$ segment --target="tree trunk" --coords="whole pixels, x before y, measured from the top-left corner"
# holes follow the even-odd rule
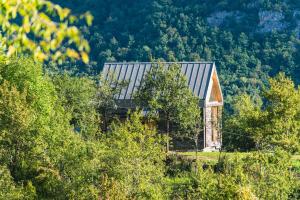
[[[198,163],[198,132],[195,136],[194,140],[195,140],[196,154],[196,163]]]
[[[196,149],[195,153],[196,151],[196,171],[195,169],[197,175],[198,173],[198,142],[200,131],[198,127],[198,123],[196,126],[197,126],[195,130],[194,140],[195,144],[195,149],[196,147],[195,151]]]
[[[103,131],[106,133],[108,129],[108,124],[107,120],[108,122],[107,117],[107,113],[105,109],[104,111],[103,115],[104,113],[104,119],[103,117],[104,123],[103,121],[104,128],[103,126]]]
[[[169,117],[167,114],[166,123],[166,131],[167,141],[167,145],[166,150],[168,154],[169,151],[169,138],[170,126],[170,122]]]

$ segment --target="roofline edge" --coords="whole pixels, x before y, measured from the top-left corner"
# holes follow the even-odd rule
[[[192,62],[187,61],[173,62],[137,62],[131,61],[129,62],[105,62],[104,65],[111,64],[143,64],[158,63],[184,63],[182,64],[187,63],[198,63],[213,64],[214,66],[215,62],[213,61],[190,61]]]

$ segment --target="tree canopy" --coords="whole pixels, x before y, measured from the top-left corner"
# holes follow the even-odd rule
[[[0,24],[1,22],[0,46],[1,50],[6,52],[6,56],[11,56],[17,53],[31,53],[35,59],[41,61],[50,60],[56,60],[61,61],[66,59],[66,57],[77,59],[82,59],[85,63],[89,63],[89,58],[88,53],[90,49],[88,41],[84,39],[82,33],[74,24],[78,22],[79,18],[72,14],[70,9],[65,8],[46,0],[12,0],[8,1],[0,1]],[[92,21],[92,16],[88,13],[84,14],[80,18],[85,18],[88,25],[91,25]]]
[[[260,0],[250,3],[246,1],[213,0],[189,1],[174,0],[134,1],[122,0],[54,1],[77,9],[80,13],[88,7],[96,16],[97,25],[88,28],[80,22],[84,19],[71,15],[70,11],[46,0],[1,0],[0,5],[1,38],[0,67],[0,199],[211,199],[300,199],[299,162],[293,154],[299,153],[300,115],[300,90],[292,80],[299,81],[299,46],[296,32],[291,33],[292,25],[276,25],[276,30],[268,33],[262,22],[254,29],[261,18],[268,22],[268,16],[276,16],[280,23],[289,18],[298,27],[295,10],[300,7],[299,1]],[[117,103],[113,98],[119,90],[117,82],[110,83],[86,75],[60,70],[79,66],[83,63],[62,62],[66,57],[77,58],[87,63],[89,48],[83,34],[93,43],[92,60],[99,63],[109,60],[138,60],[159,57],[170,60],[191,60],[210,59],[215,60],[221,71],[227,102],[235,101],[225,121],[224,139],[227,150],[257,150],[253,152],[229,154],[225,152],[210,155],[209,159],[199,159],[174,152],[164,152],[165,139],[157,128],[150,123],[145,113],[163,124],[167,133],[180,131],[182,135],[198,137],[200,116],[199,102],[186,85],[186,81],[177,64],[167,68],[160,66],[153,68],[148,74],[137,95],[139,104],[146,112],[129,112],[124,120],[115,114]],[[100,128],[101,120],[110,118],[104,129]],[[47,61],[54,61],[57,68],[53,71]],[[283,70],[291,79],[281,73],[267,81],[268,76],[273,76]],[[90,24],[92,17],[87,13],[85,23]],[[245,92],[251,95],[234,96]],[[93,61],[89,66],[97,64]]]
[[[136,94],[135,98],[139,106],[149,112],[148,116],[164,124],[163,130],[169,138],[169,133],[175,133],[179,130],[188,132],[187,128],[192,128],[192,132],[196,130],[192,127],[196,127],[201,122],[200,113],[199,100],[192,92],[189,88],[185,76],[181,74],[181,69],[177,63],[171,65],[167,68],[163,63],[159,63],[157,66],[153,66],[147,74]],[[168,142],[167,144],[167,152],[169,149]]]
[[[236,94],[248,93],[252,96],[258,97],[260,89],[267,84],[269,78],[281,71],[285,72],[296,84],[300,83],[299,76],[300,72],[298,22],[297,11],[300,7],[298,1],[258,0],[250,1],[238,0],[234,1],[226,0],[193,0],[189,1],[179,0],[145,0],[141,1],[123,0],[112,0],[108,2],[104,0],[91,0],[83,2],[78,0],[55,0],[61,5],[69,7],[76,13],[83,13],[88,9],[95,18],[93,25],[88,29],[86,38],[88,39],[93,50],[90,55],[92,68],[97,72],[101,71],[104,62],[123,61],[151,61],[152,58],[157,59],[162,58],[167,61],[173,61],[174,57],[178,61],[215,61],[225,99],[226,109],[230,106]],[[272,26],[280,26],[284,28],[273,31]],[[271,28],[263,29],[264,25]],[[279,15],[281,20],[274,17]]]
[[[259,103],[254,103],[249,96],[245,95],[238,97],[235,106],[235,112],[234,116],[225,121],[224,137],[226,142],[232,142],[241,147],[248,149],[254,148],[259,149],[272,149],[280,147],[281,148],[291,152],[299,152],[299,147],[300,143],[299,139],[300,127],[300,95],[299,88],[296,88],[293,82],[283,74],[279,73],[276,77],[269,80],[270,88],[266,89],[262,92],[262,101]]]

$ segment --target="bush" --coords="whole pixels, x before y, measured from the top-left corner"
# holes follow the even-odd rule
[[[282,151],[279,150],[273,153],[265,153],[259,152],[251,154],[241,158],[237,155],[229,159],[222,159],[214,166],[203,169],[201,164],[197,172],[198,173],[190,173],[181,178],[180,180],[184,180],[184,183],[178,187],[178,178],[175,178],[170,187],[172,188],[169,194],[172,199],[214,199],[218,196],[218,199],[286,199],[297,196],[297,184],[299,184],[295,178],[294,174],[289,170],[290,164],[290,159],[289,155]]]

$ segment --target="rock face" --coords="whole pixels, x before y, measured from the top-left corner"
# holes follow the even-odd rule
[[[296,34],[299,39],[300,37],[300,10],[296,10],[295,12],[294,10],[293,17],[295,21],[296,26],[295,29]]]
[[[276,31],[280,31],[284,30],[288,26],[287,22],[284,21],[284,16],[281,12],[271,11],[261,11],[257,14],[259,15],[259,19],[258,32],[266,33],[267,32]]]
[[[291,31],[289,32],[295,31],[299,39],[300,37],[300,10],[296,9],[292,12],[292,16],[287,19],[285,14],[281,11],[267,10],[260,10],[259,5],[258,7],[257,1],[247,5],[247,9],[257,10],[248,13],[244,10],[245,11],[218,11],[213,13],[206,18],[208,24],[213,27],[226,28],[231,28],[225,25],[232,21],[237,23],[241,25],[241,27],[246,26],[252,28],[252,31],[256,33],[269,33],[273,31],[279,31],[277,32],[286,31]]]
[[[237,11],[231,12],[223,11],[219,11],[221,12],[216,12],[210,15],[207,19],[207,21],[210,26],[219,27],[224,23],[225,23],[228,18],[233,19],[237,22],[239,22],[244,15],[241,12]]]

